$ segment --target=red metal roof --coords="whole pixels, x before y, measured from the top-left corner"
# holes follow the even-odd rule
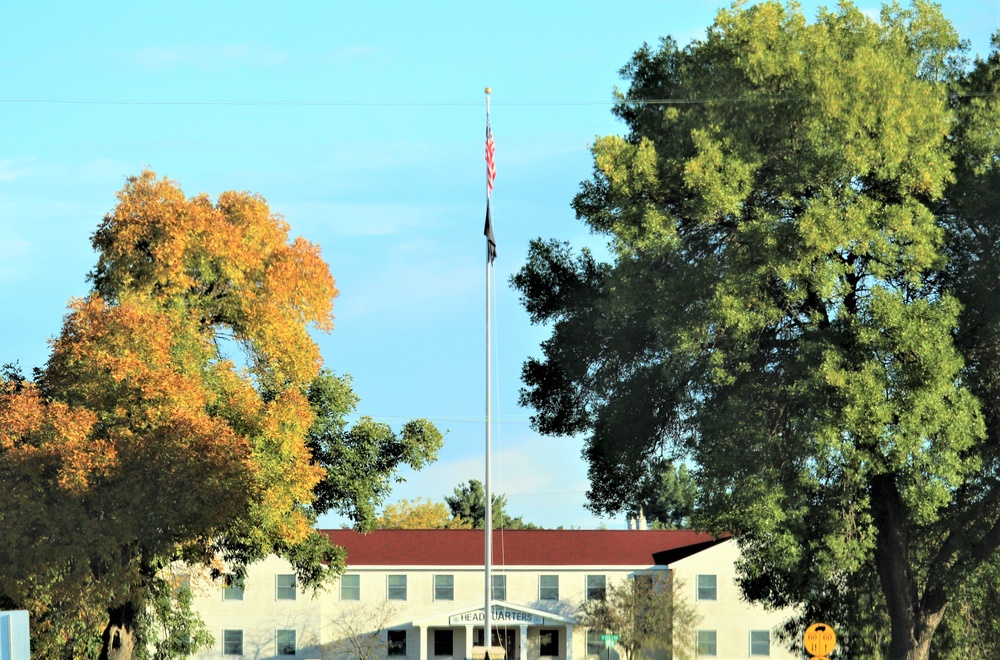
[[[639,566],[666,565],[724,541],[706,533],[683,530],[494,530],[493,535],[494,566]],[[352,530],[319,530],[335,544],[348,550],[348,566],[482,566],[484,559],[484,532],[480,530],[374,530],[364,535]]]

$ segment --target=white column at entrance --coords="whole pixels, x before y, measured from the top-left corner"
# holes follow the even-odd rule
[[[464,657],[467,660],[472,660],[473,648],[473,626],[469,625],[465,625],[465,653]]]
[[[427,660],[428,656],[427,641],[427,629],[423,626],[418,626],[419,646],[419,660]]]
[[[572,660],[573,634],[573,625],[566,624],[566,649],[565,660]]]
[[[519,656],[517,660],[527,660],[527,649],[528,627],[527,625],[520,625],[519,648]]]

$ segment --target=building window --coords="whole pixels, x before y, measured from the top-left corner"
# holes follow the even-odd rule
[[[277,655],[282,656],[292,656],[296,655],[296,630],[276,630],[276,643]]]
[[[190,588],[191,579],[189,574],[184,573],[182,574],[175,574],[172,579],[172,591],[175,596],[179,595],[182,591],[186,590],[190,591],[191,587]]]
[[[453,631],[449,629],[434,630],[434,656],[453,656]]]
[[[387,654],[390,656],[406,656],[406,630],[387,630],[387,637],[388,643]]]
[[[540,656],[548,656],[552,657],[560,655],[559,650],[559,630],[539,630],[539,642]]]
[[[770,635],[767,629],[762,631],[750,631],[750,656],[770,656]]]
[[[434,575],[434,600],[449,601],[454,600],[454,575]]]
[[[697,630],[697,656],[709,656],[713,657],[717,655],[717,642],[715,630]]]
[[[559,600],[559,584],[557,575],[541,575],[539,578],[539,600]]]
[[[360,601],[360,575],[352,574],[346,574],[341,577],[341,582],[340,597],[342,601]]]
[[[236,579],[228,586],[224,586],[222,592],[224,601],[242,601],[244,598],[244,585],[242,581]]]
[[[588,630],[587,635],[587,649],[586,653],[588,657],[600,656],[605,648],[605,644],[601,637],[602,633],[597,630]]]
[[[280,574],[276,576],[276,596],[277,600],[296,600],[296,576],[293,574]]]
[[[606,576],[602,575],[586,575],[586,600],[603,600],[606,595]]]
[[[717,584],[716,575],[697,575],[697,600],[717,600]]]
[[[492,598],[495,600],[506,600],[506,575],[498,575],[494,574],[492,577]]]
[[[223,655],[243,655],[243,630],[223,630]]]
[[[403,575],[389,575],[387,578],[387,600],[403,601],[407,600],[407,576]]]

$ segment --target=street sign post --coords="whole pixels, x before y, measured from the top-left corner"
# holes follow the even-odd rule
[[[600,638],[605,644],[608,654],[608,660],[610,660],[611,656],[611,649],[614,645],[620,638],[620,636],[616,634],[601,634]]]

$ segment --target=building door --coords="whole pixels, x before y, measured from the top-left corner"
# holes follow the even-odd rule
[[[491,635],[493,639],[493,645],[504,647],[506,660],[520,660],[518,656],[517,633],[517,628],[497,627],[492,627],[491,631]],[[483,645],[484,633],[484,628],[476,628],[474,637],[475,641],[475,645],[479,646]]]

